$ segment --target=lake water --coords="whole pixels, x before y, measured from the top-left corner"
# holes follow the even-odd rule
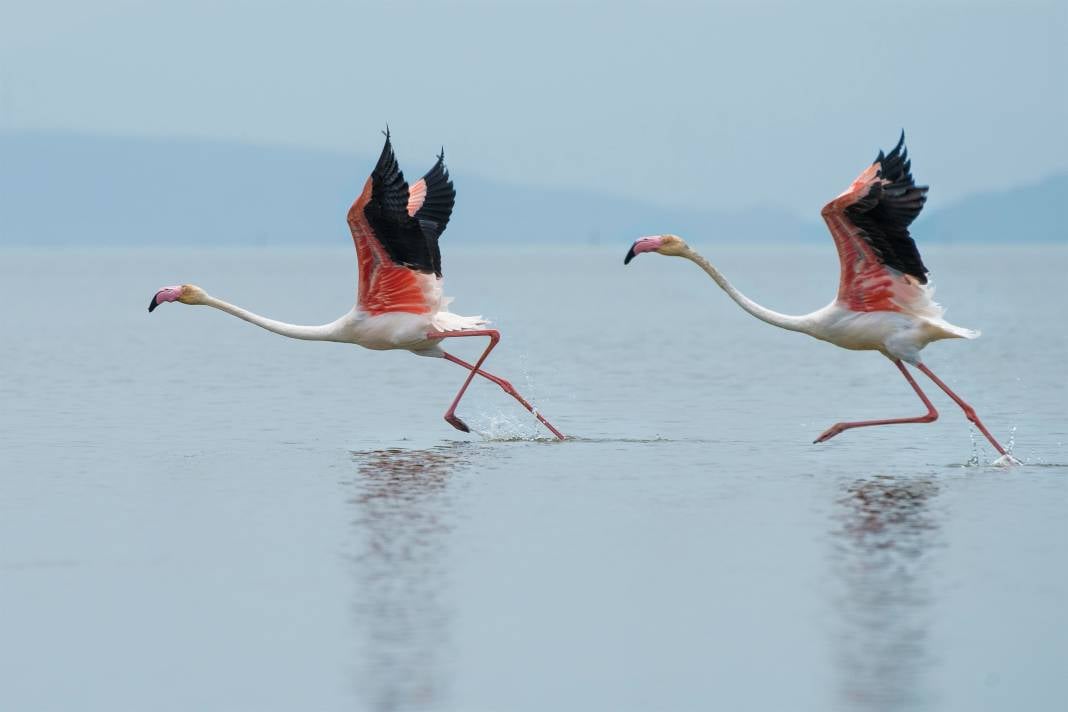
[[[0,314],[0,710],[47,710],[474,710],[1062,710],[1068,708],[1068,434],[1066,249],[946,247],[924,251],[952,323],[985,331],[981,340],[935,343],[924,352],[928,365],[975,406],[990,428],[1026,465],[1009,469],[988,466],[995,454],[944,395],[920,378],[942,416],[936,423],[852,430],[819,447],[810,442],[834,421],[921,414],[923,407],[891,364],[878,354],[849,352],[762,324],[742,312],[694,265],[653,255],[623,267],[626,239],[611,248],[508,250],[445,247],[446,290],[457,312],[490,316],[504,336],[486,367],[509,378],[574,440],[559,444],[492,384],[476,383],[458,411],[479,433],[464,436],[441,419],[465,373],[445,361],[280,338],[210,309],[166,304],[150,316],[145,309],[156,288],[185,280],[265,315],[302,323],[326,323],[350,308],[355,286],[351,251],[0,251],[5,307]],[[697,244],[746,294],[774,309],[801,314],[826,304],[837,286],[837,261],[829,241],[821,247],[736,249]],[[460,340],[451,349],[474,357],[477,345]]]

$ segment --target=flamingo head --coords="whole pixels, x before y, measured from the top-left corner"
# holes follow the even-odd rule
[[[150,302],[147,311],[152,312],[156,307],[165,302],[170,302],[177,301],[186,304],[203,304],[207,296],[206,292],[196,285],[187,284],[165,287],[157,291]]]
[[[656,252],[663,255],[674,256],[683,256],[688,246],[680,237],[672,234],[642,237],[633,243],[624,260],[624,264],[628,264],[636,255],[646,252]]]

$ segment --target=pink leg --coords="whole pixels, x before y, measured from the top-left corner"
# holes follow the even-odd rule
[[[508,381],[480,369],[475,369],[474,366],[444,351],[444,357],[448,360],[464,367],[469,370],[476,370],[477,374],[482,376],[493,382],[499,386],[508,394],[517,400],[524,408],[530,412],[557,437],[562,440],[566,437],[561,433],[528,403],[514,388]]]
[[[821,443],[848,429],[878,425],[916,423],[927,423],[934,422],[938,417],[938,413],[929,400],[900,360],[894,360],[894,364],[898,367],[901,372],[928,409],[928,413],[922,416],[911,418],[888,419],[837,423],[827,430],[816,439],[813,443]]]
[[[469,427],[454,414],[460,400],[476,374],[480,375],[494,382],[518,401],[554,434],[558,438],[562,440],[566,437],[553,426],[524,399],[520,395],[509,382],[479,369],[501,337],[497,330],[470,330],[468,331],[436,332],[427,334],[430,339],[441,339],[453,337],[490,336],[490,342],[486,349],[474,365],[468,363],[443,351],[445,359],[469,369],[469,373],[460,390],[445,415],[445,420],[459,430],[470,433]]]
[[[953,400],[961,407],[968,420],[974,424],[982,433],[999,453],[1003,456],[1007,454],[1005,450],[986,428],[972,407],[957,395],[928,368],[923,363],[917,364],[917,368],[923,372]]]

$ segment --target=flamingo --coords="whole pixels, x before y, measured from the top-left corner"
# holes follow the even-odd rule
[[[559,439],[566,437],[526,401],[508,381],[482,369],[483,364],[500,339],[500,332],[485,327],[490,323],[479,316],[463,316],[447,311],[451,299],[442,296],[442,273],[438,241],[451,216],[456,194],[441,153],[433,167],[410,188],[397,163],[387,128],[385,145],[374,169],[346,216],[355,245],[359,274],[356,304],[350,311],[331,323],[314,326],[289,324],[264,317],[214,297],[195,285],[187,284],[165,287],[156,292],[149,303],[148,312],[165,302],[210,306],[285,337],[306,340],[350,343],[374,350],[404,349],[420,356],[443,358],[468,370],[468,374],[443,418],[462,433],[471,430],[454,412],[476,374],[488,379],[520,403]],[[490,342],[473,365],[443,350],[443,339],[486,336]]]
[[[638,254],[649,252],[686,258],[699,265],[744,311],[771,325],[805,334],[846,349],[879,351],[893,363],[926,407],[927,413],[916,417],[840,422],[825,430],[813,443],[822,443],[849,429],[880,425],[935,422],[939,413],[906,367],[906,363],[920,371],[949,396],[1001,455],[996,464],[1018,463],[989,432],[973,408],[945,384],[920,359],[920,350],[933,341],[958,338],[975,339],[980,332],[951,324],[943,318],[943,308],[933,301],[933,288],[928,282],[928,272],[908,229],[925,204],[928,187],[915,185],[902,131],[898,144],[887,156],[883,152],[840,194],[820,211],[833,237],[840,261],[840,278],[836,298],[826,307],[802,316],[782,314],[761,306],[741,293],[707,260],[676,235],[666,234],[643,237],[634,242],[623,261],[626,265]]]

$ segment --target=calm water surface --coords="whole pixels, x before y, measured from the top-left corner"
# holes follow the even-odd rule
[[[6,306],[0,317],[0,710],[961,710],[1068,710],[1068,485],[1065,248],[944,248],[925,251],[952,322],[985,331],[980,341],[936,343],[924,353],[931,368],[964,395],[1026,465],[1013,470],[988,467],[994,454],[941,392],[927,388],[943,417],[937,423],[851,431],[820,447],[810,441],[836,420],[917,415],[923,408],[887,360],[769,328],[740,312],[694,265],[653,256],[623,267],[624,241],[610,250],[447,250],[445,283],[459,313],[489,315],[505,335],[489,366],[509,378],[575,441],[555,443],[493,385],[476,384],[458,412],[480,433],[458,434],[440,419],[464,373],[443,360],[286,340],[211,310],[167,304],[150,316],[144,308],[157,287],[185,280],[276,319],[323,323],[348,310],[355,286],[350,250],[0,252]],[[837,265],[830,243],[809,249],[731,249],[697,245],[752,297],[780,311],[805,312],[824,305],[836,289]]]

